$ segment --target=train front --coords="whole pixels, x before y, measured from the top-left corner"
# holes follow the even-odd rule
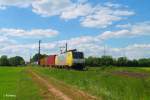
[[[84,69],[85,68],[85,64],[84,53],[83,52],[79,52],[75,51],[76,52],[72,52],[73,60],[73,67],[77,69]]]

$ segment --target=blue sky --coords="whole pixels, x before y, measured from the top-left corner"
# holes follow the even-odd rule
[[[27,60],[33,55],[37,52],[37,43],[40,38],[42,41],[42,53],[50,54],[59,53],[59,47],[63,45],[67,41],[70,49],[76,48],[81,51],[85,52],[85,56],[103,56],[104,46],[106,47],[106,53],[115,57],[126,56],[130,58],[130,59],[146,57],[150,57],[150,12],[149,14],[150,6],[149,7],[150,1],[148,0],[139,1],[135,0],[39,0],[41,1],[33,0],[24,0],[26,1],[18,0],[0,0],[0,55],[4,55],[13,56],[18,55],[22,56]]]

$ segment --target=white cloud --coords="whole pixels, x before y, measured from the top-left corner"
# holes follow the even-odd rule
[[[72,4],[73,3],[69,0],[40,0],[32,3],[33,11],[34,12],[39,14],[43,16],[50,16],[59,15],[64,9]]]
[[[109,2],[104,3],[104,5],[108,7],[120,8],[122,5],[120,4],[116,4]]]
[[[3,36],[0,36],[0,42],[3,42],[8,41],[8,38]]]
[[[111,38],[125,37],[129,37],[138,36],[150,35],[150,22],[140,22],[142,23],[137,23],[133,25],[128,24],[131,26],[126,27],[126,24],[125,26],[126,28],[121,30],[113,31],[107,31],[99,35],[98,38],[103,40]],[[121,27],[125,27],[123,26],[121,25]]]
[[[92,36],[81,36],[83,37],[70,38],[72,39],[64,40],[54,41],[50,43],[42,43],[41,46],[41,52],[43,53],[52,54],[53,51],[54,54],[59,53],[59,47],[63,45],[67,42],[69,46],[69,49],[79,48],[77,49],[81,50],[85,50],[84,46],[85,47],[89,46],[87,45],[93,43],[94,40]],[[5,55],[9,54],[9,56],[14,56],[18,55],[22,56],[27,60],[29,60],[29,57],[34,54],[38,52],[38,43],[34,44],[36,43],[32,44],[20,44],[17,43],[13,44],[5,45],[2,47],[0,47],[0,55],[7,54]],[[5,38],[2,38],[2,42],[3,40]],[[92,44],[91,47],[92,49]]]
[[[11,6],[24,7],[29,7],[32,3],[33,2],[38,0],[0,0],[0,6],[6,7]]]
[[[127,23],[129,24],[119,24],[115,26],[118,28],[122,28],[120,29],[124,28],[128,28],[131,27],[131,24]]]
[[[135,14],[134,12],[127,9],[127,7],[122,6],[118,4],[114,4],[110,3],[102,5],[97,5],[93,6],[89,3],[79,3],[75,4],[69,7],[62,11],[61,15],[60,16],[61,18],[66,20],[73,19],[80,17],[81,24],[83,27],[98,28],[105,28],[113,24],[113,22],[117,21],[124,20],[126,17],[131,16]]]
[[[4,36],[8,36],[23,37],[33,37],[34,35],[35,39],[37,37],[52,37],[57,35],[60,33],[58,31],[51,29],[35,29],[27,31],[27,30],[20,29],[16,29],[2,28],[1,30],[0,28],[0,33],[6,35]]]
[[[150,21],[145,22],[139,23],[138,23],[134,25],[130,28],[129,28],[131,32],[131,34],[136,35],[150,35]]]
[[[72,4],[71,0],[0,0],[0,6],[2,9],[11,6],[23,8],[31,7],[33,12],[34,12],[43,16],[50,16],[59,15],[64,9]]]
[[[49,37],[55,36],[60,33],[59,32],[55,30],[49,29],[34,29],[29,31],[21,29],[11,29],[4,28],[0,29],[0,35],[1,33],[0,40],[0,55],[4,55],[13,56],[19,55],[23,57],[27,60],[29,60],[29,57],[36,53],[37,51],[38,53],[38,43],[36,44],[22,44],[18,42],[20,41],[18,41],[11,40],[15,38],[13,37],[18,37],[22,39],[22,38],[26,37],[28,38]],[[56,43],[52,44],[54,43],[42,43],[41,48],[48,51],[52,49],[54,49],[57,44]]]
[[[125,47],[120,48],[118,47],[113,47],[105,45],[106,53],[106,55],[112,55],[113,57],[117,57],[126,56],[130,59],[138,59],[144,57],[150,57],[150,44],[132,44],[134,45],[129,45]],[[90,56],[94,56],[99,57],[103,55],[104,55],[104,45],[101,41],[97,42],[92,42],[92,40],[84,42],[82,42],[82,40],[85,40],[82,38],[84,37],[80,38],[79,37],[77,42],[75,41],[71,41],[74,39],[69,39],[68,42],[69,49],[73,49],[76,48],[80,51],[83,51],[84,52],[86,57]],[[63,42],[63,45],[64,45],[66,41],[58,41],[60,42],[54,47],[58,49],[59,49],[59,48],[58,44],[61,44],[62,46],[61,42]],[[97,38],[91,36],[92,39]],[[48,51],[50,52],[52,48]],[[80,40],[81,39],[81,43],[80,41],[79,43]],[[85,38],[86,40],[86,37]],[[58,51],[57,52],[58,54]]]
[[[134,12],[132,11],[130,11],[126,9],[127,10],[123,10],[120,8],[121,9],[116,8],[118,9],[115,8],[103,6],[96,6],[93,11],[94,12],[90,14],[86,16],[84,16],[86,17],[82,19],[81,24],[82,26],[87,27],[96,28],[94,27],[99,28],[105,28],[113,24],[113,22],[118,21],[125,19],[125,17],[129,16],[134,15]]]
[[[8,37],[4,36],[0,36],[0,48],[3,48],[10,45],[15,44],[16,41],[12,40],[11,41]]]
[[[131,59],[137,59],[143,57],[149,58],[150,56],[150,44],[132,44],[134,45],[130,45],[124,48],[124,49],[126,56],[130,58]]]
[[[103,40],[111,38],[115,38],[123,36],[128,36],[129,35],[129,31],[127,30],[121,30],[117,31],[107,31],[98,36],[100,40],[101,38]]]
[[[113,24],[113,22],[123,20],[128,16],[134,15],[134,12],[129,10],[128,9],[127,7],[122,5],[110,3],[111,2],[101,4],[91,5],[93,4],[89,3],[85,0],[79,0],[75,2],[74,2],[71,0],[23,0],[25,1],[17,0],[0,0],[0,7],[3,9],[7,8],[8,6],[25,7],[31,7],[33,12],[45,17],[49,16],[53,16],[57,15],[61,18],[67,20],[79,18],[80,21],[82,26],[84,27],[99,28],[105,28]]]
[[[60,17],[63,19],[67,20],[71,19],[75,19],[75,18],[88,15],[92,10],[92,8],[90,4],[75,4],[67,8],[62,12]]]
[[[134,45],[129,45],[125,47],[120,48],[107,46],[105,47],[106,51],[105,50],[106,54],[106,55],[110,55],[117,58],[123,56],[125,56],[129,58],[130,59],[137,59],[142,58],[146,57],[144,58],[149,58],[150,56],[150,44],[132,44]],[[78,49],[84,51],[86,57],[87,56],[94,56],[99,57],[103,55],[104,55],[104,46],[103,44],[99,45],[94,43],[91,43],[87,44],[80,44],[76,47],[80,48]]]
[[[86,57],[89,56],[102,56],[104,53],[104,45],[102,41],[100,40],[98,36],[81,36],[83,37],[70,38],[72,39],[64,40],[55,41],[48,43],[42,43],[41,46],[41,51],[42,53],[51,54],[55,54],[59,53],[59,47],[63,45],[67,42],[70,50],[75,48],[79,50],[84,52]],[[138,58],[146,57],[150,57],[150,44],[132,44],[134,45],[130,45],[123,48],[121,48],[106,46],[106,54],[111,55],[114,57],[118,57],[123,56],[125,55],[131,59]],[[13,56],[18,55],[23,56],[27,61],[29,58],[29,57],[38,52],[38,43],[34,44],[9,44],[6,46],[0,48],[0,55],[5,54],[9,54],[9,56]],[[5,38],[2,38],[0,41],[5,41]],[[117,34],[121,34],[121,31],[120,33]],[[122,33],[124,33],[123,31]]]
[[[117,58],[120,57],[125,56],[129,58],[130,59],[134,59],[145,58],[149,58],[150,56],[150,44],[131,44],[133,45],[129,45],[121,48],[117,47],[115,47],[105,46],[105,49],[106,55],[110,55]],[[104,45],[100,45],[92,44],[93,45],[89,45],[89,46],[85,48],[89,48],[87,52],[87,50],[84,51],[88,57],[90,54],[90,56],[94,56],[98,57],[104,55]]]
[[[5,46],[1,47],[0,48],[0,55],[8,55],[9,57],[12,56],[16,56],[18,55],[24,57],[26,61],[27,60],[28,61],[30,57],[31,56],[32,56],[36,53],[38,52],[38,43],[28,44],[21,44],[15,43],[17,44],[10,44],[6,45],[5,43]],[[41,46],[41,53],[45,53],[50,54],[51,51],[55,48],[56,48],[56,44],[54,43],[42,43]],[[55,54],[57,53],[56,51]],[[44,52],[45,51],[47,52]]]
[[[83,37],[72,38],[66,41],[69,43],[71,44],[69,45],[76,45],[86,43],[93,42],[94,40],[92,36],[81,36]]]

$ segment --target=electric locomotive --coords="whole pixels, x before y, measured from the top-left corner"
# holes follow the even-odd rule
[[[56,66],[62,66],[75,68],[80,69],[84,68],[84,62],[85,64],[84,56],[83,52],[80,52],[75,49],[74,50],[70,50],[66,52],[62,53],[61,54],[56,56],[55,62]]]

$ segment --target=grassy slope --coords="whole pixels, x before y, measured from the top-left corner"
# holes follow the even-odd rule
[[[41,100],[41,97],[39,93],[40,93],[39,88],[34,83],[31,78],[26,71],[26,68],[22,68],[12,67],[14,68],[6,67],[4,68],[0,67],[0,99],[3,100],[17,100],[15,99],[22,100]],[[16,95],[16,97],[8,97],[5,95]]]
[[[33,69],[44,75],[49,77],[53,77],[55,78],[63,81],[66,83],[81,89],[92,94],[93,95],[97,96],[98,98],[102,97],[105,100],[150,100],[150,76],[145,78],[126,77],[118,75],[114,75],[110,73],[113,71],[117,71],[126,70],[136,72],[144,72],[149,73],[150,71],[148,68],[144,69],[138,68],[118,68],[115,67],[111,68],[91,68],[87,71],[78,71],[70,70],[70,71],[62,69],[53,69],[39,68],[35,68]]]

